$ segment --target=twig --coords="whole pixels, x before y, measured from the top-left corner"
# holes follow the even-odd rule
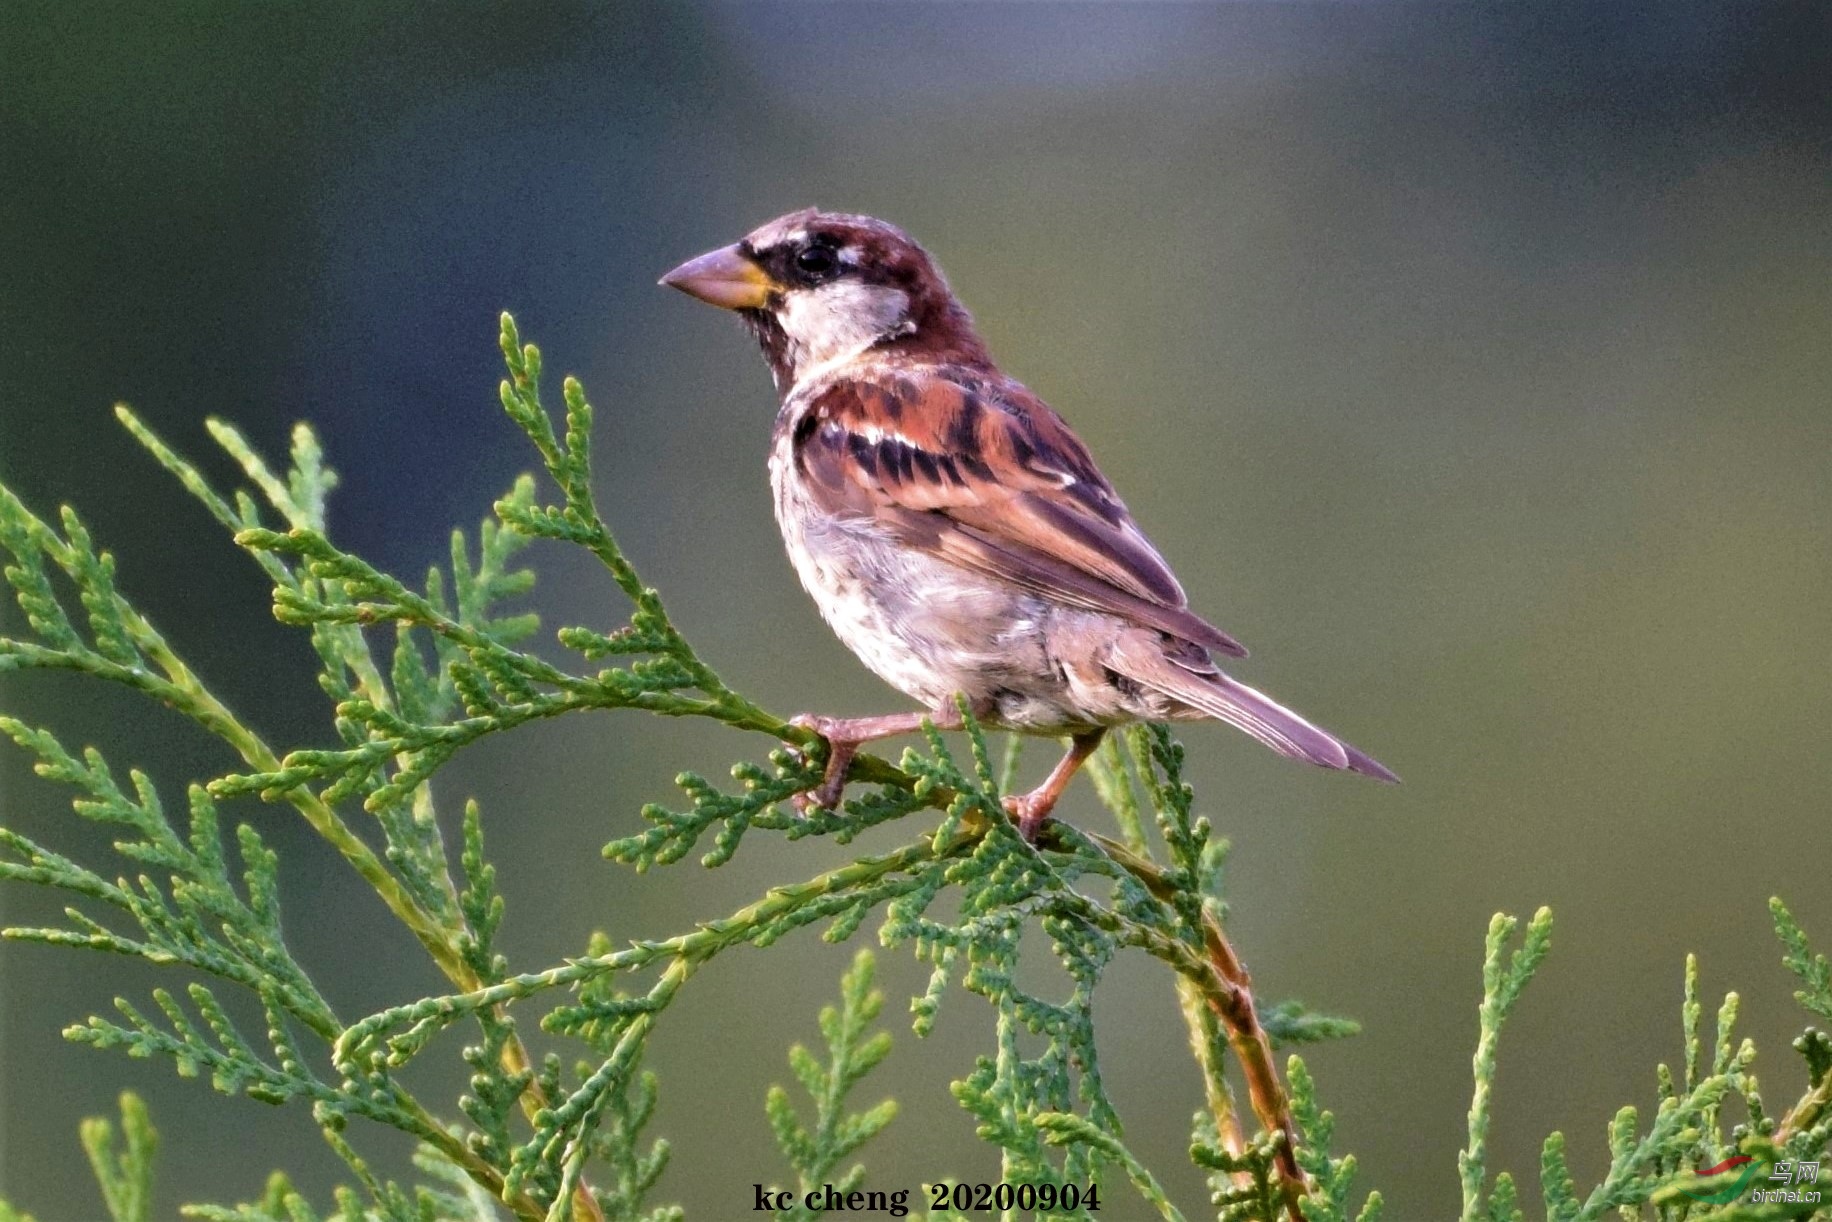
[[[1797,1134],[1814,1126],[1832,1107],[1832,1072],[1827,1072],[1816,1086],[1809,1091],[1788,1111],[1775,1132],[1773,1140],[1780,1147]]]
[[[1205,1069],[1205,1097],[1222,1149],[1237,1158],[1246,1152],[1247,1144],[1219,1059],[1214,1055],[1215,1017],[1200,989],[1186,979],[1178,979],[1178,992],[1190,1038],[1193,1054]],[[1242,1171],[1233,1173],[1236,1183],[1250,1182],[1249,1172]]]
[[[1293,1222],[1304,1222],[1298,1201],[1310,1191],[1308,1181],[1297,1164],[1295,1152],[1299,1136],[1284,1087],[1275,1068],[1270,1038],[1259,1021],[1250,976],[1213,913],[1204,911],[1204,952],[1210,971],[1210,981],[1193,980],[1209,1008],[1226,1030],[1229,1043],[1239,1060],[1248,1085],[1249,1100],[1261,1124],[1269,1133],[1284,1134],[1276,1155],[1287,1212]],[[1089,834],[1115,862],[1140,881],[1157,899],[1168,900],[1175,890],[1158,866],[1107,837]],[[1217,1126],[1225,1141],[1232,1111],[1216,1114]]]
[[[1259,1119],[1268,1132],[1285,1135],[1275,1154],[1280,1172],[1287,1211],[1293,1222],[1304,1222],[1298,1201],[1309,1192],[1308,1181],[1297,1164],[1295,1152],[1299,1137],[1284,1088],[1275,1069],[1271,1041],[1257,1015],[1250,977],[1213,914],[1205,914],[1205,945],[1214,970],[1229,987],[1222,997],[1210,996],[1209,1005],[1228,1030],[1229,1043],[1240,1060],[1248,1085],[1249,1098]]]

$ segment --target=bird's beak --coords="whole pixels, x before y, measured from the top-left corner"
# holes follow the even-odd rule
[[[660,279],[659,284],[676,288],[700,300],[721,308],[736,310],[763,308],[780,286],[735,243],[705,253],[675,268]]]

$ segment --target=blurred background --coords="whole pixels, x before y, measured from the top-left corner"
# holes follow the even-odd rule
[[[1453,1211],[1487,917],[1554,906],[1556,949],[1504,1039],[1492,1163],[1532,1178],[1545,1132],[1565,1128],[1581,1182],[1604,1165],[1603,1125],[1622,1102],[1652,1106],[1655,1062],[1679,1059],[1683,955],[1699,952],[1708,996],[1740,989],[1769,1099],[1792,1100],[1803,1073],[1787,1042],[1802,1024],[1763,907],[1775,893],[1832,949],[1823,849],[1832,765],[1832,41],[1822,6],[1009,5],[169,6],[12,5],[0,63],[0,475],[42,513],[74,502],[120,561],[121,582],[231,704],[278,744],[321,744],[330,733],[304,636],[274,624],[258,571],[112,421],[122,399],[225,483],[201,420],[221,414],[277,455],[293,420],[312,420],[344,478],[332,522],[344,545],[409,576],[443,556],[451,523],[473,524],[533,456],[494,403],[502,308],[597,402],[600,498],[632,557],[725,677],[774,710],[864,714],[903,706],[829,637],[782,559],[763,472],[773,399],[761,360],[732,320],[653,285],[659,272],[780,212],[812,203],[890,217],[934,250],[1002,360],[1076,424],[1206,614],[1255,650],[1238,672],[1356,740],[1407,778],[1397,789],[1291,766],[1218,725],[1187,729],[1201,805],[1232,840],[1232,929],[1263,991],[1359,1018],[1366,1033],[1309,1057],[1340,1137],[1403,1220]],[[687,766],[714,774],[764,741],[631,715],[573,719],[481,746],[440,776],[443,810],[481,800],[509,911],[505,947],[524,970],[579,952],[590,932],[661,936],[833,865],[846,848],[753,840],[730,867],[633,874],[598,857]],[[0,1193],[49,1222],[99,1215],[75,1130],[127,1085],[146,1094],[165,1137],[158,1207],[253,1198],[277,1165],[323,1202],[344,1173],[303,1111],[222,1098],[169,1068],[66,1044],[59,1028],[167,981],[124,961],[0,945]],[[806,937],[765,954],[734,951],[697,978],[652,1046],[675,1163],[659,1195],[708,1220],[748,1211],[750,1183],[783,1178],[761,1107],[851,952]],[[994,1178],[997,1162],[944,1089],[989,1042],[983,1003],[956,993],[926,1042],[901,1017],[927,973],[900,951],[880,956],[897,1048],[866,1100],[895,1092],[905,1112],[867,1154],[876,1187]],[[376,901],[285,807],[239,807],[281,851],[291,942],[347,1018],[438,989],[440,983]],[[1101,1001],[1106,1068],[1135,1145],[1193,1217],[1204,1205],[1183,1153],[1198,1095],[1167,978],[1151,963],[1120,965]],[[86,680],[9,675],[0,706],[153,771],[169,801],[233,761],[169,713]],[[107,870],[120,867],[10,746],[0,757],[5,823]],[[607,578],[571,553],[536,549],[544,623],[615,624],[625,612]],[[54,915],[60,901],[9,886],[0,913],[10,925]],[[1099,827],[1106,818],[1080,786],[1063,813]],[[405,1151],[384,1139],[368,1145],[398,1175]]]

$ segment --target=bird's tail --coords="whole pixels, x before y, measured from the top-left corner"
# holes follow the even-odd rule
[[[1334,770],[1346,770],[1395,783],[1398,776],[1368,755],[1258,691],[1210,667],[1186,666],[1166,656],[1160,641],[1140,636],[1122,638],[1110,652],[1108,665],[1128,678],[1233,726],[1282,755]]]

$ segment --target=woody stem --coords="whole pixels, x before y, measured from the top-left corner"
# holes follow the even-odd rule
[[[1285,1137],[1275,1155],[1287,1212],[1292,1222],[1304,1222],[1298,1201],[1308,1192],[1308,1182],[1294,1157],[1299,1136],[1287,1096],[1275,1066],[1270,1038],[1258,1017],[1250,977],[1213,912],[1203,912],[1203,953],[1210,970],[1210,979],[1196,982],[1210,1011],[1222,1025],[1247,1081],[1249,1101],[1264,1130]],[[1170,898],[1174,889],[1156,864],[1113,840],[1095,834],[1092,838],[1119,864],[1162,900]],[[1234,1116],[1224,1107],[1216,1111],[1216,1124],[1225,1142]]]

